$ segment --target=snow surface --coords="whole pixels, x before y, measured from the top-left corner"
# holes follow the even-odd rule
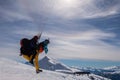
[[[45,70],[43,68],[43,72],[42,72],[38,74],[37,75],[33,66],[28,65],[15,61],[3,58],[0,58],[0,80],[110,80],[93,74],[88,75],[90,76],[84,75],[77,76],[72,74],[67,74],[53,71]]]

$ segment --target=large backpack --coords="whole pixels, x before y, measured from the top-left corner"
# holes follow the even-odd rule
[[[24,38],[20,40],[20,44],[21,46],[20,51],[22,54],[29,55],[31,52],[30,44],[30,40],[26,38]]]
[[[20,43],[21,47],[27,47],[25,48],[29,47],[30,43],[30,40],[26,38],[24,38],[20,40]]]

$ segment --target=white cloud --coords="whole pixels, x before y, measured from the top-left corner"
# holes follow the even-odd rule
[[[102,31],[98,29],[86,29],[82,31],[83,30],[72,30],[73,28],[78,29],[72,26],[76,23],[72,23],[68,25],[64,25],[64,24],[69,24],[66,22],[62,21],[58,24],[53,21],[53,25],[50,25],[50,27],[48,23],[49,28],[43,33],[42,38],[45,37],[49,37],[51,41],[51,43],[49,47],[49,51],[48,55],[55,56],[58,58],[71,58],[69,59],[76,58],[81,58],[94,59],[113,60],[119,60],[120,54],[117,52],[120,52],[119,48],[104,42],[100,39],[111,39],[117,36],[113,33],[107,32]],[[20,0],[18,1],[19,5],[17,7],[18,11],[12,10],[5,10],[1,9],[0,11],[5,15],[3,15],[5,19],[12,21],[19,20],[25,20],[32,21],[36,19],[36,17],[40,15],[50,16],[52,15],[60,17],[64,19],[71,19],[77,18],[81,19],[86,18],[92,18],[105,17],[111,15],[117,14],[118,12],[118,5],[105,9],[101,9],[96,6],[95,4],[95,0],[51,0],[46,0],[48,1],[42,0]],[[25,28],[25,26],[21,28],[23,29],[19,29],[15,31],[13,31],[14,35],[23,35],[27,37],[30,36],[30,37],[36,34],[37,34],[37,32],[31,29]],[[15,51],[11,51],[9,48],[0,48],[2,51],[2,52],[7,54],[8,52],[11,53]],[[32,14],[36,14],[38,15],[35,17],[33,16],[29,16]],[[71,28],[70,32],[69,30],[68,32],[68,28]],[[78,25],[85,26],[83,25],[79,23]],[[60,23],[65,26],[63,26],[59,25]],[[77,26],[75,27],[81,27],[79,26],[75,25]],[[9,44],[10,45],[14,46],[15,45]],[[36,22],[39,22],[39,18],[38,21]],[[48,22],[49,23],[51,24],[52,23]],[[30,26],[29,23],[28,26]],[[4,51],[7,50],[8,49],[8,51]],[[51,33],[50,31],[51,29]]]
[[[19,0],[13,3],[17,5],[14,5],[15,9],[10,10],[8,9],[2,9],[2,6],[0,11],[1,11],[3,15],[1,16],[5,18],[4,19],[11,21],[20,20],[27,20],[33,22],[35,20],[36,20],[34,16],[32,16],[32,14],[49,17],[53,15],[64,19],[84,19],[93,18],[104,17],[112,15],[119,13],[120,9],[119,6],[119,2],[115,5],[111,5],[111,7],[107,7],[107,9],[105,6],[105,9],[100,9],[103,7],[99,7],[95,4],[97,3],[102,4],[98,2],[100,1],[92,0],[56,0],[58,1],[54,0],[45,0],[47,1],[41,0]],[[105,3],[104,5],[106,5]]]
[[[47,12],[50,14],[51,13],[54,15],[59,16],[63,18],[70,19],[79,18],[77,19],[92,18],[104,17],[112,15],[117,14],[119,10],[119,6],[118,5],[120,4],[114,5],[113,5],[110,7],[104,8],[106,9],[100,9],[103,7],[97,7],[96,3],[98,2],[95,0],[66,0],[68,1],[64,0],[58,0],[56,1],[52,0],[52,1],[50,0],[48,4],[46,1],[45,5],[46,4],[44,8],[46,11]],[[39,5],[35,6],[35,8],[41,7],[42,6],[37,6]],[[99,4],[101,4],[100,2]],[[106,5],[105,3],[104,5]]]
[[[66,40],[72,40],[70,41],[75,40],[94,40],[105,39],[117,37],[116,36],[114,33],[104,32],[98,29],[91,29],[93,30],[79,31],[74,32],[74,31],[70,33],[56,33],[56,35],[52,35],[55,33],[51,34],[46,34],[49,36],[53,38],[61,39]]]
[[[93,41],[85,42],[88,44],[82,44],[84,43],[80,44],[72,43],[68,41],[65,42],[59,41],[59,44],[53,47],[50,47],[49,52],[50,54],[51,52],[53,57],[54,56],[58,58],[65,59],[77,59],[75,58],[80,59],[82,58],[87,59],[94,59],[107,60],[120,61],[119,57],[120,57],[119,51],[120,52],[119,48],[116,47],[105,43],[101,41]]]
[[[78,59],[82,58],[87,59],[96,59],[107,60],[120,61],[119,57],[120,57],[119,51],[120,51],[118,47],[108,44],[110,43],[106,43],[100,40],[103,39],[110,39],[115,37],[116,35],[114,33],[110,33],[104,32],[100,30],[90,30],[92,31],[80,32],[80,33],[76,35],[76,33],[71,35],[66,35],[62,34],[57,35],[56,33],[56,35],[50,34],[48,35],[50,36],[52,41],[51,42],[49,51],[50,55],[55,56],[57,58],[74,59],[78,58]],[[55,45],[52,45],[53,44]]]
[[[110,7],[104,8],[106,9],[101,9],[101,7],[99,7],[95,4],[99,2],[100,1],[92,0],[56,0],[58,1],[54,0],[45,0],[47,1],[41,0],[34,0],[36,1],[30,0],[21,0],[17,1],[13,4],[18,4],[14,6],[16,8],[12,10],[5,10],[1,9],[0,11],[1,11],[5,19],[10,21],[19,20],[25,20],[32,21],[32,23],[35,19],[35,17],[30,15],[32,15],[32,14],[49,17],[53,15],[64,19],[84,19],[93,18],[104,17],[112,15],[119,13],[119,9],[120,9],[118,5],[119,5],[119,3],[115,5],[113,5]],[[101,4],[100,2],[99,4]],[[104,5],[106,5],[105,3]]]
[[[19,58],[19,53],[20,53],[18,44],[10,44],[9,46],[5,47],[1,46],[3,47],[0,47],[0,52],[1,50],[0,57],[5,57],[14,59],[15,57],[16,59]]]
[[[21,20],[33,21],[32,17],[31,17],[28,15],[17,11],[5,9],[0,8],[0,12],[2,15],[1,16],[3,19],[4,20],[12,22],[14,21]]]
[[[35,31],[31,30],[25,30],[27,29],[23,30],[19,30],[13,31],[13,34],[21,35],[28,36],[33,36],[37,34],[39,34]]]

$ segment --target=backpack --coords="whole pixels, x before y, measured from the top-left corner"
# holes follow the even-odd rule
[[[21,47],[27,47],[25,48],[29,47],[30,43],[30,40],[26,38],[24,38],[20,40],[20,43]]]
[[[26,38],[24,38],[20,40],[20,47],[21,45],[20,51],[22,54],[26,54],[26,55],[30,53],[31,49],[30,48],[30,40]]]

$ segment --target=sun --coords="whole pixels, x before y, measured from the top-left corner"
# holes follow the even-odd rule
[[[75,0],[60,0],[61,2],[67,6],[71,6],[75,4],[74,3],[77,1]]]
[[[61,16],[65,18],[70,18],[68,17],[74,16],[75,12],[74,14],[75,9],[79,6],[78,1],[79,0],[56,0],[54,5],[53,6],[53,11],[57,16]]]
[[[75,6],[76,5],[76,1],[78,0],[57,0],[56,2],[58,3],[56,3],[58,8],[62,8],[67,9]]]
[[[62,0],[64,4],[65,3],[67,4],[71,4],[75,1],[73,0]]]

